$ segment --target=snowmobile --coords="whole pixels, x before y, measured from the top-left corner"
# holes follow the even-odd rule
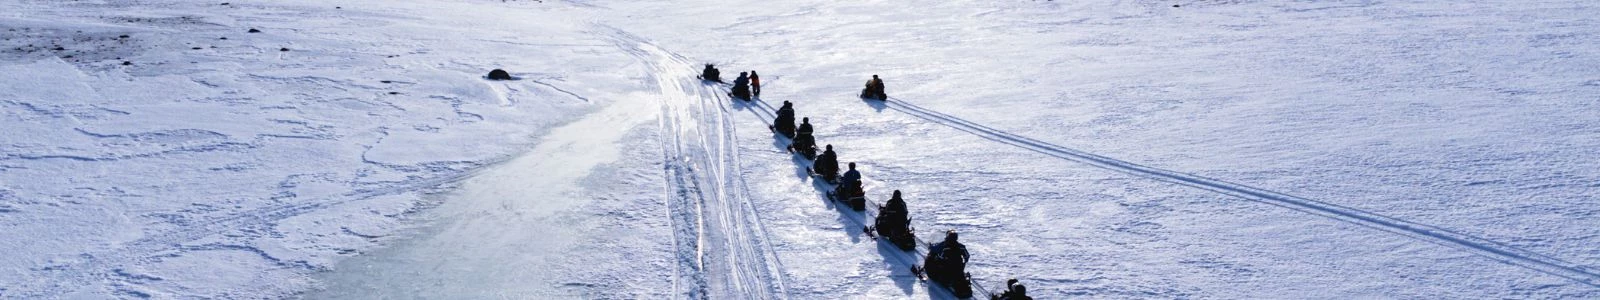
[[[914,228],[910,226],[910,219],[903,200],[900,200],[900,191],[896,190],[888,204],[878,206],[879,213],[872,226],[864,228],[864,232],[875,239],[879,236],[887,238],[890,243],[905,251],[910,251],[915,249],[917,241],[914,232]]]
[[[777,110],[774,122],[774,130],[788,138],[794,139],[796,136],[796,127],[794,115],[794,111],[788,102],[786,100],[784,106]]]
[[[1000,294],[991,294],[991,300],[1031,300],[1034,299],[1027,295],[1025,286],[1018,283],[1018,280],[1013,278],[1007,281],[1007,290]]]
[[[958,298],[970,298],[973,293],[970,277],[964,270],[968,257],[964,246],[954,242],[955,233],[951,231],[944,242],[929,247],[930,251],[926,257],[923,266],[919,267],[914,266],[912,272],[919,277],[925,277],[949,289]]]
[[[735,84],[728,95],[741,100],[747,101],[751,101],[752,99],[750,88],[747,84]]]
[[[833,151],[831,144],[825,146],[826,150],[813,159],[813,166],[808,169],[811,174],[821,178],[826,182],[830,184],[838,184],[840,173],[837,160],[837,156]]]
[[[808,160],[815,160],[817,156],[817,149],[814,137],[808,133],[804,133],[794,136],[791,145],[787,148],[791,151],[795,152]]]
[[[738,77],[734,80],[732,88],[729,94],[729,96],[744,100],[748,102],[752,100],[750,87],[749,85],[750,81],[747,72],[741,72]]]
[[[702,74],[698,77],[703,80],[721,83],[723,82],[720,78],[720,71],[711,64],[706,64]]]
[[[834,200],[845,203],[852,209],[858,211],[864,211],[866,208],[866,200],[860,179],[852,182],[844,182],[836,185],[834,191],[828,195]]]
[[[882,82],[877,75],[873,75],[873,79],[869,80],[860,94],[859,97],[866,99],[876,99],[882,101],[886,101],[887,97],[884,86]]]
[[[882,101],[887,101],[887,95],[883,92],[881,88],[875,89],[868,88],[869,89],[863,89],[859,97],[866,99],[874,99]]]

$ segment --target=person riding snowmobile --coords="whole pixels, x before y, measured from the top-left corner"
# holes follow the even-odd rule
[[[959,265],[963,265],[969,260],[970,255],[967,251],[965,246],[958,241],[958,235],[955,230],[950,230],[943,241],[934,245],[929,248],[930,255],[937,253],[942,259],[951,260],[959,258]],[[948,253],[946,250],[954,251]],[[946,256],[948,255],[956,255],[954,256]]]
[[[815,159],[817,154],[816,152],[815,141],[814,137],[808,132],[804,133],[798,133],[794,136],[793,141],[789,147],[790,150],[797,152],[807,159]]]
[[[822,176],[826,182],[837,182],[839,175],[837,156],[830,144],[825,146],[825,150],[817,156],[813,163],[812,171]]]
[[[996,300],[1030,300],[1034,299],[1026,295],[1026,287],[1023,285],[1018,283],[1017,279],[1012,278],[1007,281],[1007,290],[1003,293],[999,295],[993,295],[991,299]]]
[[[879,213],[874,222],[874,230],[880,235],[896,246],[907,251],[914,250],[917,244],[916,239],[909,225],[909,217],[905,202],[901,195],[901,191],[895,190],[885,206],[880,207]]]
[[[795,130],[796,134],[812,135],[813,131],[813,127],[809,122],[809,118],[802,118],[801,122]]]
[[[731,91],[730,95],[734,97],[739,98],[746,101],[750,101],[751,99],[749,84],[748,73],[746,72],[741,72],[739,76],[734,81],[734,85]]]
[[[859,184],[861,177],[860,172],[856,170],[856,164],[852,162],[848,164],[848,169],[842,176],[841,181],[844,185],[853,184]]]
[[[796,134],[796,126],[794,120],[794,110],[791,102],[785,100],[783,104],[776,112],[776,116],[774,122],[774,129],[781,134],[789,138],[795,138]]]
[[[718,82],[723,82],[720,78],[720,71],[715,68],[713,64],[705,64],[705,68],[702,72],[701,79],[706,80]]]
[[[854,210],[861,211],[866,209],[863,185],[860,172],[855,169],[855,163],[848,163],[849,169],[842,177],[839,185],[836,187],[835,196],[838,200],[847,204]]]
[[[958,243],[956,231],[948,231],[944,241],[929,247],[928,255],[924,261],[923,270],[928,278],[951,289],[957,298],[966,298],[971,297],[972,289],[971,283],[966,276],[965,267],[970,257],[964,245]]]
[[[872,79],[867,82],[863,91],[860,97],[867,98],[872,98],[881,100],[885,100],[887,98],[883,81],[876,75],[872,75]]]
[[[891,198],[887,201],[882,214],[893,214],[904,215],[909,214],[905,200],[902,198],[902,194],[900,190],[894,190]]]
[[[850,163],[850,171],[845,171],[845,175],[838,182],[838,187],[834,189],[834,196],[837,196],[838,200],[846,204],[850,204],[850,209],[854,209],[854,211],[866,211],[867,207],[866,188],[862,188],[861,181],[861,171],[856,171],[856,163]]]

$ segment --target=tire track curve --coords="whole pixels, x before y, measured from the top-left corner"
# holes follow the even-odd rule
[[[642,38],[612,27],[597,25],[599,33],[613,39],[619,47],[649,66],[651,79],[660,87],[663,113],[661,120],[666,178],[669,182],[669,208],[672,219],[678,263],[675,285],[678,293],[693,299],[787,299],[781,264],[773,250],[764,225],[750,200],[748,188],[741,175],[736,133],[728,111],[714,102],[723,97],[714,87],[680,75],[695,71],[693,64],[681,56],[654,45]]]
[[[1466,251],[1504,263],[1568,279],[1591,286],[1600,287],[1600,273],[1585,266],[1487,239],[1435,226],[1413,222],[1359,209],[1201,176],[1142,165],[1053,144],[1014,134],[912,104],[898,98],[892,97],[883,104],[889,108],[927,121],[943,125],[987,139],[1062,159],[1154,180],[1191,187],[1304,212]]]

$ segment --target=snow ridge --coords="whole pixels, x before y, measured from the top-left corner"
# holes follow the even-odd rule
[[[1069,148],[1006,132],[915,105],[891,96],[883,105],[895,110],[997,142],[1015,146],[1066,160],[1165,182],[1187,186],[1300,211],[1385,231],[1433,243],[1465,250],[1500,262],[1565,278],[1592,286],[1600,287],[1600,274],[1577,264],[1494,241],[1430,225],[1408,221],[1358,209],[1195,175],[1151,167]]]
[[[114,267],[116,263],[183,245],[213,235],[233,230],[264,230],[278,221],[345,203],[370,199],[377,197],[426,190],[462,181],[509,159],[500,158],[469,170],[452,174],[427,178],[410,179],[405,182],[379,188],[359,190],[341,195],[336,199],[264,207],[234,214],[200,221],[193,225],[152,234],[122,246],[96,253],[86,253],[78,257],[83,260],[50,268],[53,278],[47,282],[73,288],[50,288],[33,295],[42,297],[53,296],[72,291],[77,287],[88,285],[87,280],[113,277],[120,269]],[[259,252],[250,246],[230,245],[237,248]]]

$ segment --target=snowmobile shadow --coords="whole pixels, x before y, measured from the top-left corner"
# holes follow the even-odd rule
[[[790,153],[791,160],[799,167],[796,170],[796,177],[803,180],[812,178],[810,171],[811,161],[804,158],[799,153]],[[786,149],[787,145],[778,145],[778,147]]]
[[[758,108],[756,102],[752,101],[748,101],[736,98],[730,96],[729,101],[732,107],[736,110],[750,110]]]
[[[917,281],[916,276],[909,271],[915,264],[906,260],[909,253],[903,251],[888,243],[876,243],[878,251],[884,259],[885,265],[889,272],[892,280],[908,297],[914,293],[914,286]]]
[[[859,214],[842,203],[834,200],[828,195],[833,189],[833,185],[813,177],[810,181],[817,190],[822,193],[821,198],[826,206],[838,212],[839,214],[837,220],[843,225],[843,229],[850,238],[852,243],[860,243],[862,238],[863,233],[858,223],[852,219],[850,214]]]
[[[887,107],[886,100],[879,100],[862,97],[861,96],[860,100],[865,103],[869,106],[875,109],[875,111],[880,113],[884,111]]]

